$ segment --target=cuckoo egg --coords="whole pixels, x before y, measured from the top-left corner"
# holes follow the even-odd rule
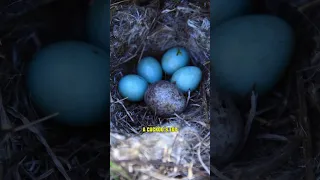
[[[171,80],[172,83],[175,83],[179,90],[183,92],[193,91],[198,87],[202,77],[202,74],[201,69],[195,66],[187,66],[179,69],[172,75]]]
[[[162,75],[163,75],[161,66],[160,64],[155,58],[151,57],[143,57],[139,62],[137,68],[137,72],[141,77],[145,78],[146,81],[150,83],[154,83],[162,79]]]
[[[162,56],[161,63],[163,70],[166,74],[171,75],[177,70],[182,67],[186,66],[189,62],[189,55],[186,49],[181,47],[174,47],[176,48],[172,48],[166,51],[164,55]]]
[[[46,114],[59,113],[57,120],[71,125],[88,124],[102,118],[109,107],[109,79],[110,75],[108,70],[109,62],[108,64],[109,55],[102,50],[98,48],[83,42],[69,41],[55,43],[44,48],[37,53],[29,64],[26,76],[27,86],[33,100],[38,107]]]
[[[147,90],[144,96],[144,100],[148,107],[154,111],[157,115],[166,117],[171,116],[175,113],[179,114],[180,113],[185,109],[186,105],[186,99],[184,96],[177,88],[174,84],[167,81],[162,80],[150,85]]]
[[[109,45],[109,29],[110,15],[110,11],[108,1],[104,0],[92,0],[89,8],[87,20],[87,30],[89,41],[95,45],[100,47],[104,49],[106,51],[110,48]]]
[[[211,110],[210,112],[211,126],[210,130],[211,134],[210,139],[211,143],[210,144],[210,158],[211,162],[215,165],[222,165],[227,163],[231,161],[235,156],[240,149],[241,148],[240,144],[243,139],[244,131],[244,122],[242,118],[239,110],[232,99],[227,93],[218,91],[215,87],[213,82],[211,82],[212,88],[211,86],[210,106]]]
[[[136,102],[143,100],[144,94],[147,89],[148,85],[147,81],[142,77],[138,75],[133,74],[129,74],[121,78],[121,79],[119,82],[118,88],[120,93],[123,98],[127,98],[129,101]]]
[[[212,67],[212,71],[220,88],[230,93],[234,96],[239,98],[244,96],[251,92],[254,86],[258,93],[263,94],[269,91],[278,81],[289,63],[294,47],[294,33],[292,28],[283,20],[277,17],[269,15],[248,15],[231,20],[214,28],[211,34],[212,39],[211,44],[212,54],[211,52]]]

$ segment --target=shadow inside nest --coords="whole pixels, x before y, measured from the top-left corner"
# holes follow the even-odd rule
[[[257,108],[255,112],[255,117],[251,126],[250,134],[244,147],[234,160],[219,169],[223,174],[211,169],[220,179],[226,179],[225,175],[237,179],[277,179],[281,180],[302,179],[315,179],[316,173],[318,172],[313,170],[318,164],[313,164],[319,151],[319,145],[316,149],[313,145],[318,144],[319,138],[315,138],[319,127],[318,120],[319,114],[319,110],[315,110],[313,100],[310,102],[309,93],[319,81],[312,75],[317,74],[313,68],[319,65],[317,55],[319,47],[317,38],[319,35],[319,13],[320,5],[315,3],[313,4],[308,1],[294,1],[289,4],[282,1],[260,0],[253,3],[257,14],[261,13],[275,15],[285,20],[292,26],[295,31],[296,39],[296,45],[292,60],[283,78],[276,86],[272,92],[258,98]],[[249,119],[251,104],[251,95],[248,95],[247,99],[240,107],[245,122]],[[306,70],[310,68],[311,72]]]
[[[58,123],[52,119],[46,120],[35,125],[27,125],[31,122],[44,117],[31,102],[27,93],[24,81],[24,74],[26,65],[32,58],[34,53],[44,46],[55,42],[67,40],[73,40],[86,41],[85,23],[89,0],[47,0],[45,1],[29,1],[30,4],[20,1],[12,4],[8,2],[1,2],[0,11],[0,84],[0,116],[2,131],[1,135],[2,143],[6,143],[7,148],[5,150],[1,149],[1,168],[0,179],[8,180],[19,179],[33,179],[37,178],[62,179],[69,177],[72,179],[95,179],[104,178],[109,172],[108,166],[109,156],[109,122],[106,122],[92,126],[78,127],[73,127]],[[64,174],[65,171],[68,175]]]

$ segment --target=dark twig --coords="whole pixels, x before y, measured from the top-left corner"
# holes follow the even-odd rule
[[[67,173],[61,162],[58,159],[58,158],[50,147],[45,138],[44,138],[39,130],[33,126],[28,127],[28,129],[36,135],[38,139],[45,147],[48,153],[51,157],[57,168],[63,176],[65,180],[71,180],[71,179]],[[15,118],[19,119],[25,124],[29,124],[30,122],[28,119],[18,112],[12,109],[8,109],[8,113],[15,117]]]
[[[315,180],[315,176],[313,170],[313,162],[312,143],[311,132],[310,128],[309,121],[307,114],[307,108],[305,96],[306,95],[304,87],[304,85],[302,77],[300,73],[298,73],[297,80],[297,87],[299,103],[300,112],[299,115],[299,124],[301,125],[301,129],[299,133],[300,136],[303,137],[303,154],[305,162],[306,174],[306,180]]]
[[[291,137],[293,138],[288,138],[290,139],[288,144],[277,154],[276,154],[271,157],[266,157],[261,159],[246,166],[238,168],[233,168],[235,167],[230,166],[226,169],[232,169],[227,173],[236,175],[236,180],[252,180],[256,179],[260,176],[264,175],[281,166],[285,163],[295,150],[297,150],[301,142],[299,137]]]
[[[236,154],[240,153],[241,149],[242,150],[246,143],[248,138],[251,131],[251,127],[254,119],[255,119],[257,104],[257,94],[253,91],[252,90],[251,97],[251,106],[247,120],[244,131],[244,136],[238,147]]]

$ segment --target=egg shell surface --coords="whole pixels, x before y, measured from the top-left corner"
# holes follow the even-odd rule
[[[102,119],[109,106],[109,78],[108,61],[109,57],[103,50],[83,42],[69,41],[65,42],[61,42],[49,45],[36,53],[32,61],[30,62],[26,76],[27,86],[33,100],[38,107],[46,114],[59,113],[56,119],[64,123],[72,125],[81,125],[90,124]]]
[[[250,93],[255,85],[255,88],[258,93],[263,94],[267,92],[276,84],[288,65],[294,48],[294,33],[291,27],[284,21],[278,17],[267,15],[250,15],[237,18],[229,21],[215,28],[211,34],[212,39],[211,46],[212,71],[220,88],[229,92],[236,97],[242,97]]]
[[[147,90],[144,96],[144,100],[148,107],[152,109],[157,115],[165,117],[173,116],[175,112],[177,114],[181,113],[186,107],[186,99],[182,93],[178,90],[176,86],[168,81],[161,80],[156,83],[150,85]]]
[[[186,66],[189,62],[189,55],[186,49],[181,47],[174,47],[176,48],[172,48],[166,51],[164,55],[162,56],[161,63],[163,70],[166,74],[171,75],[177,70],[182,67]]]
[[[211,8],[210,13],[211,11],[211,23],[213,27],[233,18],[243,15],[249,12],[250,12],[251,7],[250,2],[250,0],[214,0],[210,6]]]
[[[155,58],[151,57],[143,57],[139,62],[137,68],[137,73],[142,77],[148,82],[150,83],[154,83],[162,79],[163,74],[161,66],[159,62]]]
[[[172,75],[171,80],[172,83],[175,83],[179,90],[183,92],[193,91],[198,87],[202,77],[202,74],[201,69],[195,66],[187,66],[179,69]]]
[[[244,131],[244,122],[238,109],[234,103],[230,95],[224,92],[220,92],[213,86],[209,91],[213,92],[210,98],[211,118],[210,130],[211,134],[210,139],[210,158],[211,162],[215,165],[222,165],[232,161],[240,147],[239,146],[243,139]]]
[[[92,2],[89,7],[87,21],[87,30],[89,41],[93,44],[107,51],[110,49],[109,40],[109,35],[110,27],[109,29],[110,19],[110,11],[108,1],[104,0],[92,0]]]
[[[120,93],[123,98],[128,98],[126,99],[133,102],[137,102],[143,100],[144,94],[148,87],[148,84],[146,80],[142,77],[138,75],[133,74],[129,74],[121,78],[121,79],[119,82],[118,88]]]

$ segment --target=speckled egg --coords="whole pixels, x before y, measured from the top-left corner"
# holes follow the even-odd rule
[[[109,78],[110,76],[108,68],[109,64],[109,55],[102,50],[98,48],[83,42],[69,41],[56,43],[48,46],[36,53],[33,59],[30,63],[27,70],[26,77],[27,86],[32,98],[36,105],[46,114],[59,113],[59,115],[56,119],[62,122],[72,125],[78,125],[89,124],[101,119],[107,111],[110,102],[109,97]]]
[[[211,36],[213,40],[210,45],[212,50],[211,57],[212,63],[212,72],[214,73],[215,79],[218,83],[219,87],[235,96],[242,97],[250,93],[254,86],[255,86],[257,92],[261,95],[271,90],[281,77],[290,61],[294,46],[294,33],[292,28],[283,20],[277,17],[269,15],[248,15],[231,20],[213,29]]]
[[[211,113],[210,136],[210,159],[214,165],[222,165],[231,161],[232,161],[239,151],[241,147],[240,145],[243,139],[244,126],[244,122],[239,111],[234,103],[230,97],[230,95],[224,92],[219,92],[214,87],[210,89],[211,93],[210,102]]]
[[[175,112],[176,113],[178,114],[182,112],[186,107],[186,99],[183,94],[179,91],[175,85],[167,81],[162,80],[149,86],[144,96],[144,100],[145,102],[157,115],[166,117],[171,116],[173,116]]]
[[[211,15],[211,20],[212,26],[214,26],[219,25],[219,24],[231,19],[245,14],[249,12],[250,12],[251,7],[250,2],[250,0],[227,0],[229,1],[223,0],[214,0],[210,6],[212,8],[210,9]]]
[[[102,48],[106,51],[110,49],[109,42],[109,33],[110,11],[108,1],[104,0],[92,0],[92,2],[90,5],[88,13],[87,22],[87,30],[89,41],[93,44]]]
[[[139,62],[137,66],[137,73],[142,77],[148,82],[150,83],[154,83],[162,79],[163,74],[161,66],[159,62],[155,58],[151,57],[143,57]]]
[[[128,98],[126,99],[133,102],[137,102],[143,100],[144,95],[147,89],[148,85],[147,81],[142,77],[137,75],[131,74],[130,74],[121,78],[121,79],[118,86],[119,92],[123,98]]]
[[[161,63],[163,70],[167,75],[171,75],[180,68],[186,66],[189,62],[189,55],[186,49],[181,47],[174,47],[176,48],[172,48],[166,51],[164,55],[162,56]]]
[[[172,75],[171,80],[172,83],[176,84],[176,85],[180,91],[184,92],[188,92],[190,90],[191,92],[195,90],[199,85],[202,77],[202,74],[201,69],[195,66],[187,66],[179,69]]]

